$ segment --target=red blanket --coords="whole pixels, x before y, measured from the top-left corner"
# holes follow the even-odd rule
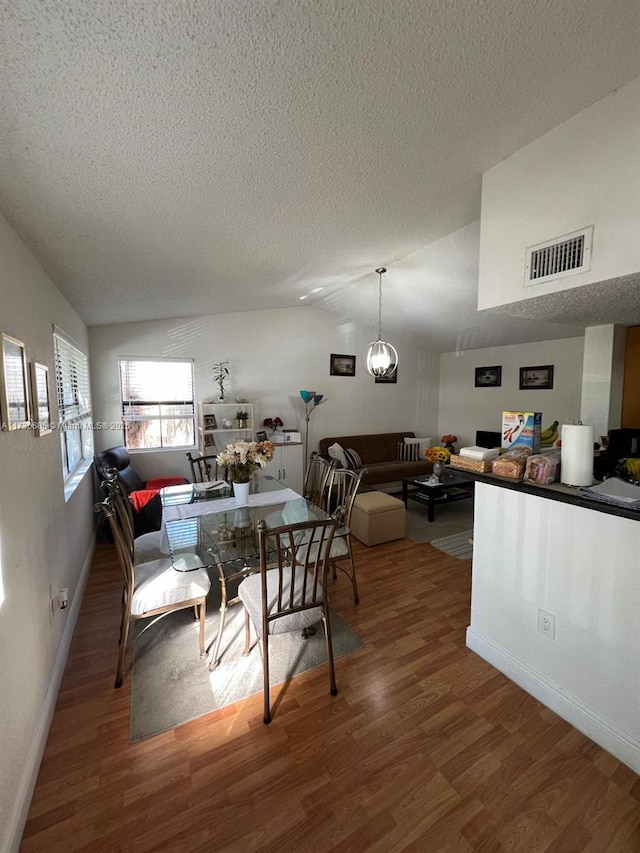
[[[168,477],[164,478],[157,478],[147,481],[145,489],[131,492],[129,496],[135,511],[139,512],[157,495],[162,488],[169,486],[186,484],[188,481],[182,477]]]

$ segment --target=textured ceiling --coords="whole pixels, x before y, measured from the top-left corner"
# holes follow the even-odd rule
[[[359,315],[375,329],[377,305],[377,266],[385,264],[384,327],[423,334],[440,351],[562,336],[574,330],[539,319],[509,319],[475,311],[481,174],[524,145],[640,74],[637,0],[495,0],[491,2],[312,0],[150,2],[121,0],[0,0],[3,71],[0,96],[0,207],[55,282],[89,325],[312,303],[345,316]],[[303,302],[298,299],[318,286],[324,289]]]

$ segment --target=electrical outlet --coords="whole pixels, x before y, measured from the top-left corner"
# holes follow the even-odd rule
[[[550,639],[555,639],[555,616],[539,608],[538,613],[538,632],[545,635]]]

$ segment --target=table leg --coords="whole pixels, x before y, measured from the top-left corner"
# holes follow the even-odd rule
[[[427,496],[428,496],[428,522],[435,522],[435,495],[433,492],[429,492]]]
[[[220,568],[221,598],[221,602],[219,612],[219,624],[216,639],[207,647],[208,655],[208,666],[209,670],[215,669],[219,664],[220,660],[219,653],[224,626],[227,608],[227,594],[226,581],[223,570]]]

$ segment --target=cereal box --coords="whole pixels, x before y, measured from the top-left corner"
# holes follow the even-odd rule
[[[540,440],[542,417],[541,412],[503,411],[502,416],[502,437],[501,448],[508,449],[520,446],[527,446],[534,454],[540,452]]]

